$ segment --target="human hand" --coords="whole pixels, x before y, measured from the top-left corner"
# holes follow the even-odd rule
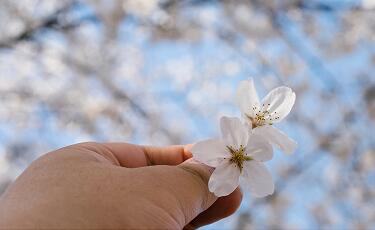
[[[141,228],[154,229],[189,229],[209,224],[231,215],[239,206],[242,198],[242,194],[238,187],[230,196],[218,198],[208,191],[207,183],[211,173],[208,167],[190,160],[191,154],[188,150],[189,146],[150,147],[146,146],[140,146],[124,143],[94,143],[90,142],[69,146],[49,153],[34,161],[17,179],[0,198],[0,228],[24,228],[33,229],[37,228],[82,229],[94,228],[105,229],[137,229]]]

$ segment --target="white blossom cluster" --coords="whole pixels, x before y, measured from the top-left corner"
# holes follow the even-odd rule
[[[219,120],[222,134],[222,139],[210,139],[196,143],[191,150],[194,158],[199,161],[207,165],[215,168],[208,183],[209,189],[217,196],[226,196],[233,192],[241,180],[241,184],[256,197],[263,197],[274,193],[274,187],[272,176],[263,163],[273,158],[272,144],[278,147],[287,153],[293,153],[297,145],[296,143],[272,125],[279,122],[286,117],[291,110],[294,104],[296,96],[294,92],[288,87],[279,87],[274,89],[260,102],[252,79],[249,81],[244,81],[240,83],[237,94],[237,100],[242,113],[244,124],[239,118],[223,117]]]

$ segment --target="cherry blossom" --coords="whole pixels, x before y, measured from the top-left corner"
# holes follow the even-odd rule
[[[273,158],[272,146],[260,136],[254,133],[248,132],[248,128],[243,124],[239,118],[221,117],[220,122],[222,135],[222,139],[210,139],[199,142],[194,145],[191,150],[194,159],[215,168],[209,180],[208,184],[209,190],[217,196],[225,196],[231,194],[240,183],[245,189],[250,191],[256,197],[263,197],[272,194],[274,190],[274,186],[272,176],[263,163]]]
[[[274,127],[273,124],[277,123],[284,119],[290,112],[294,104],[296,96],[294,92],[288,87],[282,86],[274,89],[266,95],[266,96],[261,102],[259,99],[252,79],[240,82],[237,92],[237,101],[244,119],[249,126],[252,133],[255,133],[263,137],[286,153],[290,154],[294,152],[297,146],[296,142],[288,137],[285,133]]]

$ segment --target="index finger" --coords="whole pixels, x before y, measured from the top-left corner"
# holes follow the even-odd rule
[[[177,165],[192,157],[192,155],[189,150],[192,145],[176,145],[164,147],[144,146],[136,145],[125,143],[104,143],[103,146],[105,146],[108,151],[109,149],[109,154],[112,154],[118,161],[121,166],[131,168],[148,166],[155,165]]]

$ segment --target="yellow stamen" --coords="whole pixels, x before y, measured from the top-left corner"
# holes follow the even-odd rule
[[[228,151],[232,154],[231,155],[230,162],[236,164],[236,165],[239,169],[241,173],[242,172],[244,161],[249,161],[254,159],[246,155],[245,150],[246,148],[241,145],[239,149],[235,149],[231,146],[227,146]]]
[[[276,111],[271,114],[268,108],[271,105],[269,104],[265,105],[264,103],[261,108],[261,109],[256,106],[255,105],[252,109],[254,110],[255,116],[250,116],[247,114],[245,114],[247,118],[251,121],[252,127],[253,129],[257,127],[262,126],[266,124],[270,125],[274,124],[272,122],[279,119],[280,118],[277,113]]]

